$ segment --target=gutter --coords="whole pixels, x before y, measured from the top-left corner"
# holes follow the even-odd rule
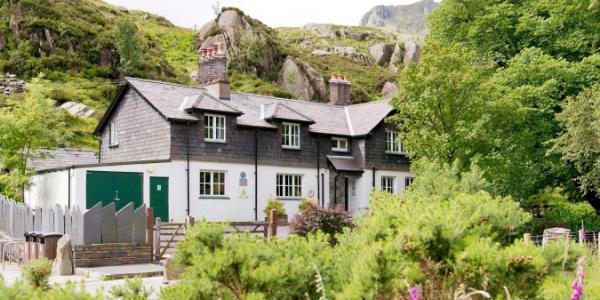
[[[373,165],[372,170],[372,188],[375,188],[376,174],[376,169]]]

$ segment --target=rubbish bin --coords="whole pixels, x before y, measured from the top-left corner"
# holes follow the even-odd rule
[[[45,258],[51,260],[56,259],[57,245],[57,241],[61,238],[63,234],[59,233],[51,232],[46,233],[37,233],[37,243],[38,249],[37,258]]]
[[[38,247],[37,246],[37,233],[35,232],[25,232],[24,235],[26,243],[22,259],[24,263],[30,262],[29,261],[37,258]]]

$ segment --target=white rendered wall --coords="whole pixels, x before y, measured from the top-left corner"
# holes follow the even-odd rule
[[[56,203],[67,207],[68,201],[68,170],[63,170],[54,172],[40,174],[32,176],[30,188],[25,191],[24,195],[26,204],[33,208],[38,207],[46,208],[53,207]]]
[[[354,180],[349,180],[350,185],[349,190],[350,197],[349,206],[349,211],[352,213],[368,208],[369,205],[370,195],[372,188],[372,182],[373,174],[371,169],[365,169],[361,177],[357,178]],[[395,193],[399,193],[406,188],[405,185],[405,178],[412,177],[411,173],[406,171],[397,171],[375,170],[375,189],[381,189],[381,176],[389,176],[394,177],[394,189]],[[353,193],[353,183],[355,186],[355,193]]]

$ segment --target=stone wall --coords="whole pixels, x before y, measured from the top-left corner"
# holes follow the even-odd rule
[[[75,245],[73,248],[73,259],[75,268],[82,267],[88,267],[111,266],[127,264],[136,264],[151,263],[152,257],[152,249],[150,243],[113,243],[111,244],[101,244]]]

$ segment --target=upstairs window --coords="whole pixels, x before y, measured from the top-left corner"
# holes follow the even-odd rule
[[[331,147],[332,151],[339,152],[347,152],[348,150],[348,139],[346,138],[332,137],[331,140]]]
[[[394,177],[388,176],[382,176],[381,179],[381,188],[382,190],[390,193],[394,193]]]
[[[200,196],[225,196],[225,172],[221,171],[200,171]]]
[[[204,119],[204,137],[205,141],[214,142],[225,142],[226,138],[225,117],[220,115],[205,114]]]
[[[399,132],[389,131],[385,134],[387,134],[386,141],[386,153],[399,154],[406,154],[407,152],[403,147],[401,141]]]
[[[110,123],[109,134],[109,146],[117,146],[119,143],[119,133],[118,124],[113,122],[114,123]]]
[[[276,183],[276,193],[277,197],[288,198],[300,198],[302,194],[302,175],[282,174],[277,174]]]
[[[300,149],[300,125],[295,123],[282,123],[282,148]]]

